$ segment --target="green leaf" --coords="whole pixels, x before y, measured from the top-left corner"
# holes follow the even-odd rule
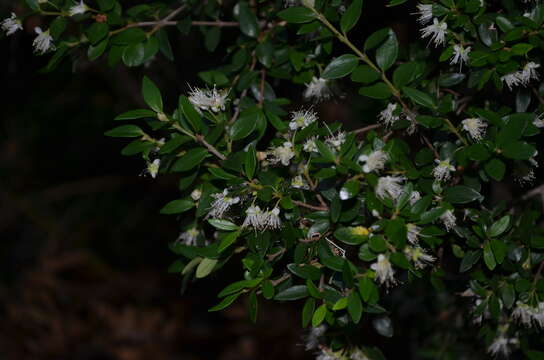
[[[438,107],[437,106],[433,98],[429,95],[423,92],[413,88],[407,87],[402,87],[404,94],[417,104],[418,104],[431,109],[435,109]]]
[[[369,232],[367,228],[361,227],[341,227],[334,231],[334,237],[339,240],[347,244],[352,245],[358,245],[367,240]]]
[[[416,79],[421,76],[424,70],[424,64],[420,62],[409,62],[400,65],[396,68],[393,74],[393,83],[399,88],[403,86],[407,85]]]
[[[314,20],[315,16],[314,12],[308,8],[299,6],[300,7],[290,7],[278,13],[278,16],[282,19],[290,23],[306,23]]]
[[[319,140],[315,140],[316,147],[317,147],[319,152],[324,159],[330,162],[334,162],[336,161],[336,157],[335,155],[329,147],[321,141]]]
[[[511,51],[513,54],[518,55],[526,55],[530,50],[534,48],[534,46],[530,44],[524,43],[519,43],[512,46]]]
[[[369,84],[377,80],[381,77],[381,74],[368,65],[359,65],[351,74],[351,80],[355,82],[361,82],[359,83]]]
[[[159,90],[155,84],[146,76],[144,76],[143,81],[142,88],[142,92],[144,100],[149,107],[153,110],[158,113],[163,113],[163,104],[161,94]]]
[[[490,245],[489,242],[486,242],[483,249],[484,255],[484,261],[489,270],[493,270],[496,266],[496,262]]]
[[[340,27],[343,33],[346,33],[352,29],[357,23],[361,15],[363,0],[354,0],[342,16],[340,23]]]
[[[234,231],[227,234],[222,238],[217,251],[220,253],[222,252],[232,245],[240,235],[240,231]]]
[[[256,323],[257,318],[258,306],[256,291],[252,291],[250,294],[249,299],[249,314],[250,320],[254,323]]]
[[[341,298],[333,305],[332,310],[336,311],[345,309],[348,305],[348,298],[346,297],[342,297],[344,298]]]
[[[238,230],[239,226],[227,220],[219,219],[208,219],[208,222],[213,226],[218,229],[227,231],[231,231]]]
[[[359,90],[359,94],[365,96],[375,99],[388,99],[391,95],[391,91],[389,87],[384,83],[382,81],[371,86],[365,87],[361,87]]]
[[[256,16],[251,10],[246,2],[242,1],[243,2],[239,2],[239,14],[240,30],[246,35],[250,37],[255,38],[259,32],[259,28]]]
[[[217,259],[204,258],[199,264],[196,270],[196,278],[203,278],[207,276],[212,272],[218,261]]]
[[[108,34],[109,30],[109,26],[105,23],[101,23],[95,22],[86,30],[86,35],[91,45],[95,45],[104,39],[105,39]]]
[[[506,170],[506,166],[503,161],[500,160],[496,158],[493,158],[483,166],[487,174],[492,178],[497,181],[501,181],[503,178]]]
[[[536,150],[534,146],[522,141],[516,141],[505,145],[502,149],[503,151],[503,155],[508,158],[518,160],[527,160],[536,154]]]
[[[114,120],[128,120],[144,118],[155,118],[157,114],[153,111],[146,109],[136,109],[121,114],[117,116]]]
[[[302,327],[307,327],[309,324],[312,318],[313,314],[315,310],[315,299],[313,298],[308,298],[305,303],[302,313]]]
[[[124,125],[117,127],[106,132],[105,133],[106,136],[115,137],[139,137],[143,135],[144,135],[144,133],[138,126],[134,125]]]
[[[487,232],[487,236],[492,237],[496,237],[504,233],[508,227],[510,223],[510,219],[511,219],[510,215],[506,215],[494,223],[492,225],[488,230]]]
[[[365,42],[364,47],[365,52],[374,48],[384,41],[388,36],[391,29],[389,28],[385,28],[377,31],[370,35]]]
[[[246,175],[247,176],[249,180],[253,179],[254,174],[257,163],[256,158],[256,153],[254,145],[250,145],[246,153],[244,161],[244,167]]]
[[[87,52],[88,60],[93,61],[99,58],[105,51],[109,43],[109,39],[104,39],[104,40],[95,45],[90,45]]]
[[[208,310],[210,312],[219,311],[227,307],[233,303],[237,298],[240,294],[240,293],[236,294],[235,294],[225,297],[220,303],[213,307]]]
[[[511,308],[514,303],[516,296],[515,290],[513,286],[511,284],[507,284],[502,288],[501,293],[501,297],[503,302],[506,307],[507,308]]]
[[[327,314],[327,309],[326,304],[323,304],[317,308],[314,313],[312,319],[312,327],[314,327],[314,328],[318,326],[322,323],[325,318]]]
[[[133,44],[126,47],[123,53],[122,57],[123,63],[129,67],[134,67],[139,66],[143,63],[144,59],[145,51],[144,46],[141,42],[136,44]]]
[[[193,105],[186,96],[182,95],[179,98],[179,110],[183,113],[185,117],[189,122],[195,131],[199,131],[202,126],[202,121],[201,116],[197,110],[195,109]]]
[[[208,150],[204,148],[199,147],[188,150],[186,154],[179,158],[174,164],[171,169],[172,172],[181,172],[190,170],[197,166],[209,155]]]
[[[464,204],[469,203],[475,200],[483,199],[482,195],[471,187],[460,185],[458,186],[455,186],[447,188],[444,193],[444,200],[451,203],[456,204]]]
[[[363,308],[363,307],[360,296],[359,296],[358,292],[354,291],[349,295],[348,302],[348,312],[353,321],[357,324],[361,319]]]
[[[492,251],[497,262],[497,263],[502,264],[506,255],[507,251],[507,247],[505,243],[502,240],[498,239],[492,239],[490,243]]]
[[[378,291],[373,281],[369,278],[365,276],[365,277],[359,279],[359,292],[364,301],[367,302],[371,299],[373,293]]]
[[[284,290],[277,294],[274,298],[275,300],[284,301],[291,301],[300,299],[304,298],[308,296],[308,290],[306,285],[295,285]]]
[[[429,223],[437,219],[447,211],[447,209],[442,207],[438,207],[427,211],[422,214],[421,215],[420,219],[420,223],[424,224]]]
[[[230,295],[239,291],[246,288],[253,288],[257,286],[261,281],[260,277],[257,279],[247,280],[243,280],[232,283],[225,287],[217,296],[221,298]]]
[[[390,68],[395,62],[398,56],[399,47],[397,38],[393,30],[390,30],[387,38],[383,44],[376,50],[376,61],[379,67],[384,71]]]
[[[263,296],[267,299],[271,299],[274,297],[274,293],[275,291],[274,286],[270,280],[266,280],[262,282],[262,290]]]
[[[147,38],[145,31],[140,28],[135,27],[127,29],[120,33],[112,37],[111,40],[112,44],[117,45],[127,45],[144,42]]]
[[[180,200],[175,200],[168,203],[160,210],[161,215],[162,214],[176,214],[181,213],[187,211],[193,207],[194,205],[193,201],[185,199],[178,199]]]
[[[351,54],[345,54],[336,58],[330,63],[327,66],[321,75],[321,77],[328,80],[341,78],[350,74],[357,66],[359,61],[357,57]]]
[[[477,263],[481,256],[481,252],[476,250],[477,251],[470,251],[466,253],[461,262],[460,267],[460,272],[465,272],[471,269],[473,265]]]
[[[288,270],[292,272],[294,274],[304,279],[317,280],[319,280],[321,276],[321,271],[317,268],[313,266],[304,264],[300,265],[298,265],[293,263],[287,265]]]
[[[257,122],[257,117],[262,115],[256,113],[255,113],[239,117],[231,128],[230,133],[232,140],[240,140],[248,136],[255,130]]]

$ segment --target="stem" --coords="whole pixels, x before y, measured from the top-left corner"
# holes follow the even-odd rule
[[[195,137],[196,141],[200,142],[203,145],[213,154],[221,160],[226,160],[227,158],[222,154],[212,145],[207,142],[202,135],[196,135]]]
[[[469,145],[468,144],[467,142],[464,138],[458,131],[448,118],[444,118],[447,124],[449,129],[462,141],[465,146]]]
[[[185,5],[181,5],[181,6],[172,11],[172,12],[163,19],[160,21],[158,23],[148,34],[148,37],[152,36],[152,35],[163,27],[165,23],[171,20],[185,8]]]
[[[381,127],[381,124],[374,124],[372,125],[371,125],[352,131],[355,134],[362,134],[364,133],[380,127]]]
[[[300,201],[294,200],[293,199],[293,203],[298,206],[307,208],[312,210],[321,211],[327,211],[328,209],[328,207],[324,206],[316,206],[305,203]]]

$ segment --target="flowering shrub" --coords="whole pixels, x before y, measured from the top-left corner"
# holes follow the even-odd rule
[[[247,297],[250,317],[255,322],[259,297],[280,302],[300,300],[302,324],[311,328],[305,345],[321,359],[384,359],[373,337],[360,336],[364,328],[385,337],[394,337],[398,308],[425,295],[434,299],[426,314],[420,314],[421,328],[414,338],[418,343],[414,358],[480,358],[485,351],[489,356],[512,355],[533,359],[544,359],[543,345],[538,333],[544,325],[544,236],[540,226],[544,188],[536,180],[544,92],[539,73],[544,46],[544,9],[539,2],[504,0],[379,1],[375,5],[361,0],[243,1],[234,2],[185,0],[173,5],[162,2],[123,7],[117,0],[99,0],[86,2],[26,0],[31,12],[52,18],[47,29],[36,28],[35,53],[50,55],[49,71],[75,50],[84,48],[90,61],[106,56],[110,65],[141,66],[159,55],[172,60],[172,25],[185,35],[191,27],[201,27],[205,47],[212,52],[220,45],[227,50],[228,58],[216,60],[216,67],[199,73],[202,84],[194,84],[180,96],[175,110],[163,107],[163,95],[153,81],[144,76],[141,92],[148,108],[128,111],[114,119],[123,124],[105,133],[109,136],[134,139],[122,150],[125,155],[142,155],[147,163],[147,173],[154,178],[171,172],[179,176],[180,197],[163,206],[162,214],[175,214],[183,229],[170,248],[181,258],[170,267],[187,281],[207,277],[229,261],[239,262],[244,273],[220,292],[218,304],[209,311],[222,310],[241,297]],[[348,95],[358,98],[353,110],[373,114],[357,121],[360,127],[322,121],[317,110],[325,101],[349,105]],[[367,20],[397,9],[409,15],[404,28],[366,28]],[[9,37],[22,28],[22,15],[11,14],[0,25]],[[479,333],[479,346],[473,349],[462,344],[462,333]],[[302,94],[288,99],[280,91],[287,83]],[[221,37],[225,31],[236,33],[236,37]],[[300,99],[307,103],[302,106],[289,106]],[[509,186],[513,195],[499,193]]]

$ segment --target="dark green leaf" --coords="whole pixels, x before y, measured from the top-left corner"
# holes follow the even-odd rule
[[[239,3],[239,16],[240,28],[243,33],[248,36],[253,38],[257,37],[259,30],[257,19],[255,15],[251,10],[246,2],[244,1]]]
[[[146,76],[144,76],[142,86],[142,92],[144,100],[149,107],[153,110],[158,113],[163,113],[163,106],[162,97],[160,92],[156,85]]]
[[[397,38],[394,32],[391,29],[387,38],[383,44],[376,50],[376,61],[379,67],[384,71],[390,68],[395,62],[397,58],[398,54],[398,43]]]
[[[162,214],[176,214],[184,212],[194,207],[194,205],[193,201],[185,199],[178,199],[180,200],[175,200],[168,203],[160,210],[161,215]]]
[[[444,193],[444,200],[451,203],[456,204],[463,204],[471,202],[477,200],[483,199],[482,195],[471,187],[460,185],[458,186],[455,186],[447,188]]]
[[[277,294],[274,298],[275,300],[284,301],[289,301],[296,300],[304,298],[308,296],[308,290],[306,285],[295,285],[284,290]]]
[[[327,79],[336,79],[341,78],[348,75],[357,67],[358,63],[358,58],[351,54],[345,54],[336,58],[330,63],[327,66],[321,75],[322,78]]]
[[[175,162],[171,169],[172,172],[181,172],[190,170],[199,165],[209,154],[207,149],[203,148],[192,148],[184,155]]]
[[[134,125],[123,125],[118,127],[117,127],[106,132],[105,133],[106,136],[115,137],[139,137],[145,134],[143,132],[138,126]]]
[[[340,23],[340,27],[342,32],[346,33],[354,27],[357,23],[359,19],[361,14],[363,1],[361,0],[354,0],[342,16]]]
[[[304,23],[312,21],[315,19],[315,15],[312,10],[305,7],[299,7],[291,7],[279,12],[278,16],[284,20],[290,23]]]

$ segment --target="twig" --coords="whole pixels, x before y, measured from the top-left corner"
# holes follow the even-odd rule
[[[272,285],[275,286],[291,277],[291,275],[289,274],[284,274],[283,276],[278,279],[274,280],[271,280]]]
[[[541,274],[544,268],[544,261],[541,262],[536,274],[535,273],[535,277],[533,281],[533,288],[541,277]]]
[[[229,122],[229,124],[233,124],[237,119],[240,113],[241,109],[239,105],[240,104],[238,104],[232,117]],[[253,71],[256,65],[257,59],[257,58],[254,51],[252,54],[253,59],[249,71]],[[239,102],[244,98],[247,96],[248,89],[244,89],[246,90],[243,90],[238,99]]]
[[[544,104],[544,100],[540,95],[538,91],[535,87],[532,87],[532,90],[535,95],[541,104]]]
[[[213,154],[221,160],[226,160],[227,158],[222,154],[212,145],[207,142],[202,135],[197,135],[196,134],[195,139],[203,145]]]
[[[264,88],[266,76],[266,69],[263,68],[261,71],[260,91],[259,105],[261,108],[264,102]]]
[[[421,134],[420,134],[423,140],[427,146],[434,154],[436,159],[440,159],[440,155],[439,154],[434,147],[430,142],[425,135]]]
[[[351,131],[355,134],[361,134],[372,130],[378,128],[382,126],[381,124],[372,124],[374,125],[369,125],[365,127]]]
[[[312,210],[321,211],[327,211],[329,207],[325,206],[317,206],[308,204],[300,201],[294,200],[293,199],[293,203],[298,206],[307,208]]]

